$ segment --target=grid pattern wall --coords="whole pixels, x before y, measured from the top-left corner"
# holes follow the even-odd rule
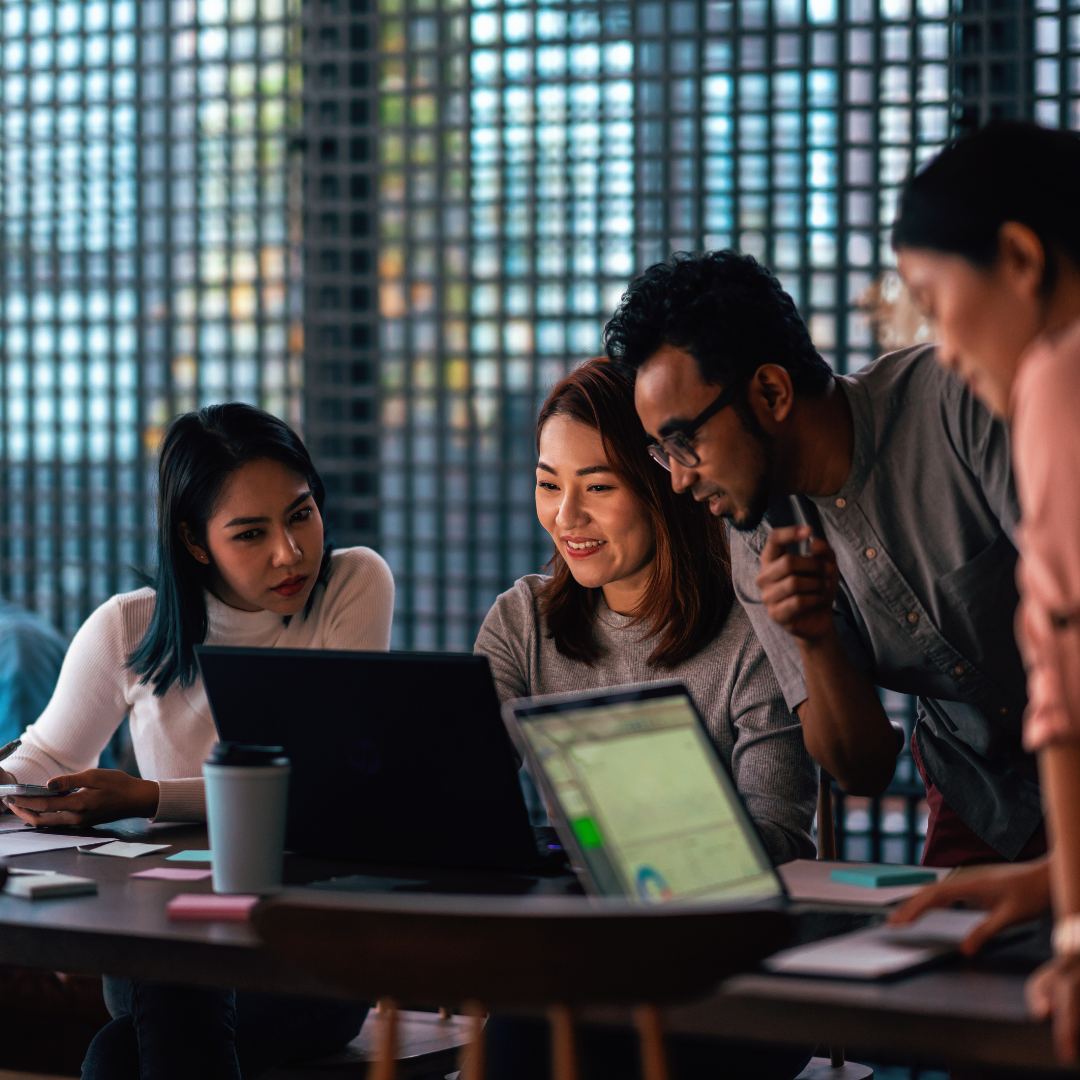
[[[299,184],[289,184],[286,131],[299,68],[290,64],[289,17],[281,0],[141,0],[40,0],[0,4],[4,40],[0,76],[0,361],[0,593],[39,611],[69,633],[109,594],[136,586],[132,568],[152,562],[152,457],[163,425],[175,412],[232,397],[258,402],[300,421],[300,298],[290,283],[298,278]]]
[[[1031,50],[1035,120],[1046,126],[1080,130],[1080,0],[1036,0]]]
[[[4,3],[0,120],[0,211],[3,233],[0,273],[2,352],[3,443],[0,470],[0,592],[44,613],[70,631],[79,624],[91,600],[129,582],[117,573],[119,564],[141,558],[145,495],[140,463],[140,416],[137,319],[137,4],[123,0],[117,3]]]
[[[376,469],[377,419],[374,349],[377,345],[375,215],[377,180],[375,154],[377,101],[374,88],[378,26],[366,0],[308,0],[303,9],[304,63],[304,170],[306,434],[327,488],[329,502],[324,514],[330,534],[338,546],[376,543],[378,476]]]
[[[240,400],[262,405],[296,424],[302,423],[303,341],[300,249],[301,223],[300,157],[290,154],[289,132],[301,126],[298,13],[287,6],[294,0],[142,0],[140,175],[142,359],[148,426],[144,438],[152,450],[169,416],[214,402]]]
[[[466,10],[452,0],[381,0],[377,83],[379,136],[378,283],[380,410],[378,540],[399,581],[394,644],[419,648],[468,648],[494,596],[521,574],[540,569],[551,547],[532,510],[532,422],[538,402],[567,367],[600,350],[600,332],[631,275],[672,251],[734,245],[774,268],[803,311],[819,349],[840,370],[855,370],[874,356],[871,328],[857,300],[891,262],[887,239],[899,183],[912,165],[935,151],[949,131],[957,17],[942,0],[837,0],[698,0],[513,4],[479,0]]]

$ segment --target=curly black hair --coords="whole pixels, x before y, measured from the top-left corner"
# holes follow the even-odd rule
[[[783,290],[775,277],[752,257],[728,250],[699,253],[677,253],[652,266],[630,283],[604,333],[605,351],[614,362],[635,371],[664,344],[687,350],[695,359],[704,380],[724,387],[748,382],[756,370],[767,362],[787,369],[796,393],[808,397],[823,396],[830,384],[833,371],[817,352],[790,296]]]

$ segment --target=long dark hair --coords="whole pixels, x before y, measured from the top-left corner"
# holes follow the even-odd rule
[[[646,627],[646,635],[659,637],[648,663],[671,669],[693,656],[716,636],[734,601],[726,539],[722,525],[687,496],[676,496],[665,473],[646,453],[646,434],[635,411],[633,379],[609,360],[600,358],[585,362],[555,386],[539,412],[536,429],[537,450],[544,424],[557,414],[585,424],[599,433],[611,468],[628,486],[650,520],[656,549],[654,572],[634,621]],[[546,622],[547,635],[562,655],[591,665],[602,653],[592,634],[600,591],[579,585],[562,556],[556,551],[549,565],[553,574],[538,594],[539,610]]]
[[[141,683],[152,682],[155,696],[163,696],[176,681],[182,689],[193,684],[197,670],[193,645],[204,642],[209,624],[205,596],[212,568],[193,559],[180,534],[180,522],[186,523],[199,545],[206,546],[206,526],[226,479],[243,465],[260,460],[274,460],[307,480],[314,501],[321,514],[325,498],[325,488],[301,439],[286,423],[268,413],[245,404],[235,402],[210,406],[174,419],[165,436],[159,453],[158,500],[158,562],[155,580],[156,600],[153,616],[143,639],[127,659],[128,666],[141,676]],[[326,544],[316,586],[324,585],[330,568],[330,546]],[[314,589],[303,614],[310,611]]]
[[[1080,135],[1069,131],[1045,129],[1029,122],[999,122],[952,142],[904,185],[892,237],[893,247],[924,248],[961,256],[978,267],[988,268],[998,260],[1000,227],[1009,220],[1026,225],[1037,235],[1045,251],[1044,294],[1051,294],[1056,283],[1058,261],[1063,255],[1080,269]]]

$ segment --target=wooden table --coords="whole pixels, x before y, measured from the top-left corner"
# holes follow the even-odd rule
[[[845,1046],[851,1060],[917,1061],[924,1064],[943,1063],[1054,1071],[1063,1070],[1053,1053],[1048,1024],[1035,1024],[1028,1016],[1023,993],[1026,973],[986,970],[976,961],[957,960],[895,981],[877,983],[776,976],[763,973],[744,974],[727,980],[707,999],[666,1010],[666,1027],[671,1032],[804,1045],[837,1044]],[[624,1009],[590,1009],[585,1021],[623,1025],[630,1021]],[[1080,1069],[1070,1068],[1064,1071],[1076,1076]]]
[[[873,984],[747,974],[726,981],[707,999],[666,1010],[669,1032],[797,1044],[843,1043],[853,1056],[964,1061],[1039,1070],[1056,1068],[1047,1027],[1029,1021],[1023,999],[1024,974],[987,971],[958,963],[890,983]],[[0,964],[62,971],[124,975],[192,984],[333,996],[318,980],[271,957],[246,924],[172,923],[166,917],[165,904],[177,892],[210,891],[210,882],[172,882],[132,879],[132,872],[156,866],[193,866],[164,859],[178,849],[207,847],[203,826],[151,826],[141,819],[76,831],[139,841],[172,844],[169,851],[132,860],[80,854],[71,849],[8,858],[8,865],[51,869],[96,878],[99,895],[33,902],[0,895]],[[447,872],[437,876],[407,869],[288,857],[286,879],[294,885],[354,874],[391,874],[408,889],[510,895],[562,894],[573,891],[573,879],[564,874],[547,877]],[[590,1008],[580,1015],[583,1021],[629,1026],[629,1011],[616,1008]]]
[[[97,827],[54,831],[173,845],[165,851],[132,859],[80,854],[74,848],[9,857],[3,861],[9,866],[47,869],[94,878],[98,883],[98,895],[30,901],[0,894],[0,965],[93,974],[104,973],[182,983],[320,996],[328,994],[325,987],[306,973],[288,968],[263,949],[253,930],[247,924],[169,922],[165,910],[168,900],[178,893],[211,892],[211,881],[181,882],[132,879],[131,873],[158,866],[210,869],[208,864],[169,862],[166,857],[182,849],[205,849],[209,846],[204,825],[149,825],[145,819],[132,819]],[[447,871],[442,872],[367,866],[349,862],[287,856],[285,881],[298,885],[344,876],[390,874],[406,888],[436,887],[440,892],[517,894],[577,892],[575,879],[567,873],[543,876]]]

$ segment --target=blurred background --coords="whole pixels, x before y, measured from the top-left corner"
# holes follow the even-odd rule
[[[169,417],[207,403],[237,398],[264,406],[304,430],[328,486],[328,521],[338,545],[371,544],[388,559],[398,583],[395,648],[468,650],[493,597],[550,555],[532,509],[533,416],[548,387],[572,365],[600,351],[600,332],[630,277],[672,251],[735,246],[770,265],[799,305],[819,349],[839,372],[856,370],[882,351],[929,338],[893,273],[888,238],[899,182],[951,135],[1007,115],[1080,129],[1080,0],[506,0],[2,0],[0,19],[0,595],[40,613],[68,635],[111,593],[136,587],[135,569],[153,564],[153,458]],[[888,798],[841,803],[841,840],[848,857],[918,858],[921,790],[906,758]],[[911,702],[886,694],[889,710],[910,725]]]

